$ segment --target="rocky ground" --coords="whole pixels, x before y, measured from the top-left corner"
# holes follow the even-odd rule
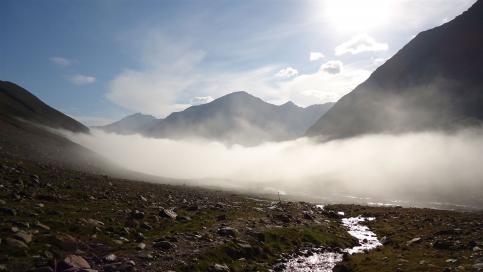
[[[2,156],[0,162],[0,271],[267,271],[271,268],[283,270],[282,260],[304,248],[321,247],[337,249],[354,246],[356,242],[341,225],[339,216],[331,211],[343,211],[350,215],[367,215],[377,217],[369,226],[383,239],[384,246],[366,254],[350,256],[337,269],[341,271],[457,271],[472,271],[482,267],[483,217],[481,213],[452,212],[421,209],[379,208],[344,205],[331,206],[323,211],[308,203],[271,201],[250,196],[191,187],[163,185],[125,180],[63,169],[48,165]]]
[[[124,180],[72,171],[26,161],[5,158],[0,161],[0,239],[0,271],[170,271],[265,271],[278,262],[283,253],[290,253],[301,246],[319,246],[343,247],[351,245],[354,241],[330,214],[322,212],[310,204],[290,202],[282,203],[223,192],[190,187],[162,185]]]
[[[383,246],[364,254],[352,255],[340,266],[341,270],[356,271],[382,271],[483,271],[483,212],[460,212],[426,209],[391,207],[369,207],[350,205],[334,205],[327,208],[346,212],[346,216],[374,216],[376,220],[366,223],[379,238]]]

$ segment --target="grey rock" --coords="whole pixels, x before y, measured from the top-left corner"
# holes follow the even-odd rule
[[[219,235],[226,236],[230,236],[234,237],[236,236],[238,232],[235,228],[229,227],[220,227],[217,232]]]
[[[156,241],[153,243],[153,247],[158,249],[167,250],[171,249],[176,248],[176,245],[170,242],[162,240],[163,241]]]
[[[221,264],[215,263],[213,267],[213,270],[219,272],[229,272],[231,271],[229,267],[225,264]]]
[[[24,231],[18,231],[14,236],[15,239],[22,241],[27,244],[31,242],[33,237],[33,235]]]
[[[21,241],[16,239],[10,238],[6,238],[5,241],[7,245],[8,246],[14,248],[20,249],[24,249],[28,248],[28,245]]]
[[[174,211],[166,209],[161,209],[159,213],[159,216],[165,218],[176,219],[177,215]]]
[[[64,258],[64,260],[58,263],[58,268],[62,271],[69,271],[69,269],[75,268],[86,269],[90,269],[91,267],[87,261],[82,257],[77,255],[69,255]]]
[[[111,253],[112,254],[109,254],[103,257],[103,260],[107,262],[114,262],[117,258],[117,256],[116,255]]]
[[[415,243],[417,243],[421,241],[421,237],[418,237],[414,238],[410,240],[405,244],[408,246],[409,246]]]
[[[140,250],[144,250],[146,248],[146,244],[142,243],[140,243],[135,247]]]

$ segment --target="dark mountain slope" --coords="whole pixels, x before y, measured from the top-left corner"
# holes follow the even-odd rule
[[[87,127],[73,119],[54,109],[49,106],[23,88],[13,83],[6,81],[0,81],[0,116],[11,118],[20,118],[35,123],[54,128],[59,128],[76,132],[83,132],[87,133],[89,131]]]
[[[89,131],[87,127],[49,106],[24,89],[15,84],[0,80],[0,157],[11,160],[32,161],[47,165],[52,165],[68,169],[98,174],[108,174],[117,177],[139,179],[169,183],[169,180],[138,173],[124,169],[112,163],[96,153],[73,142],[45,127],[60,128],[72,131],[85,133]]]
[[[449,129],[469,124],[479,123],[483,118],[483,1],[480,0],[466,12],[446,24],[421,33],[372,74],[369,79],[338,101],[306,134],[313,136],[323,135],[330,138],[347,137],[367,133],[413,131],[431,129]]]

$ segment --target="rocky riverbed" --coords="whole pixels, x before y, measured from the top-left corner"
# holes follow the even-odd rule
[[[483,266],[482,255],[483,215],[476,212],[454,212],[425,209],[385,208],[344,205],[327,206],[323,211],[311,203],[276,201],[255,196],[192,187],[163,185],[119,179],[60,168],[51,165],[1,156],[0,165],[0,271],[253,271],[269,271],[298,252],[305,252],[309,256],[323,248],[342,253],[345,248],[352,248],[359,245],[358,240],[348,233],[342,218],[360,216],[377,218],[365,223],[379,237],[383,245],[366,253],[346,255],[336,269],[364,271],[440,271],[474,271]],[[343,211],[345,215],[340,215],[336,211]]]

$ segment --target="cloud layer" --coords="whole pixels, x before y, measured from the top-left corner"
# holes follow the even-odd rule
[[[398,135],[369,135],[356,138],[319,143],[304,138],[292,141],[277,143],[268,143],[253,147],[244,147],[236,145],[229,147],[216,142],[190,141],[144,138],[138,135],[130,136],[123,136],[95,131],[90,135],[69,135],[73,140],[99,153],[126,168],[155,175],[185,179],[193,179],[194,183],[255,191],[259,192],[278,191],[309,196],[321,199],[333,193],[348,195],[376,197],[382,199],[414,199],[428,201],[443,201],[483,205],[481,198],[483,191],[483,170],[480,166],[483,154],[483,132],[479,130],[466,130],[451,134],[436,132],[427,132]]]

